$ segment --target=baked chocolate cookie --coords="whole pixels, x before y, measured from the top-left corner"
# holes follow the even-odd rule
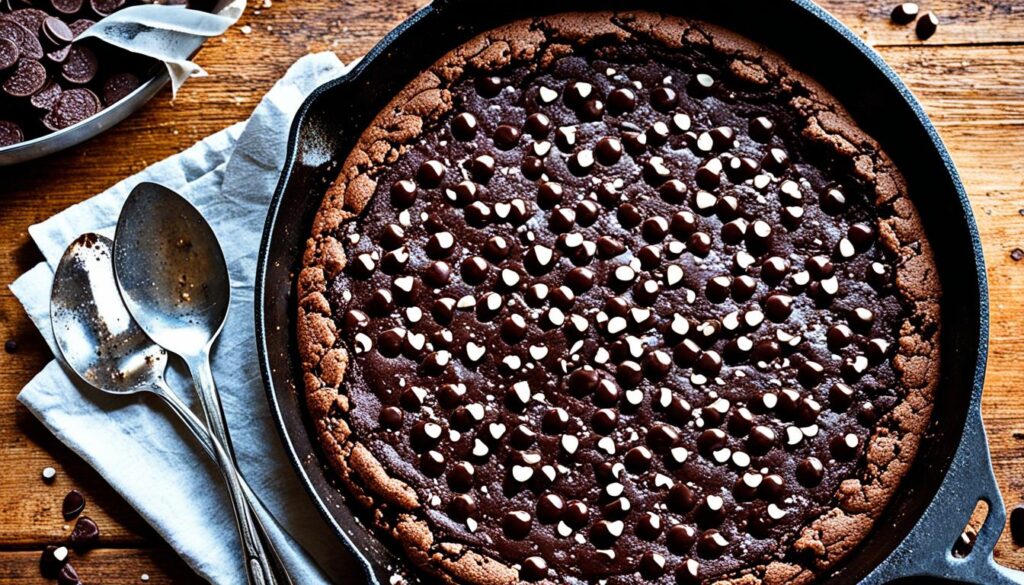
[[[448,54],[409,84],[373,121],[345,161],[316,216],[298,280],[297,334],[313,431],[356,506],[422,570],[449,583],[642,583],[806,583],[826,571],[864,540],[910,466],[930,415],[937,380],[940,289],[928,242],[897,168],[824,89],[763,47],[719,27],[675,17],[642,12],[566,14],[513,23],[480,36]]]

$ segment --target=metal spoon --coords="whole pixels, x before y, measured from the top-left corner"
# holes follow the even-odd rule
[[[164,377],[168,357],[166,351],[154,344],[132,318],[122,300],[113,272],[111,240],[96,234],[84,234],[68,247],[56,271],[51,293],[51,321],[56,341],[64,360],[84,381],[105,392],[122,395],[148,392],[157,395],[167,403],[217,463],[228,486],[246,558],[246,569],[251,585],[274,583],[274,578],[259,535],[266,532],[249,507],[261,505],[242,479],[220,441],[211,435],[203,424],[166,384]]]

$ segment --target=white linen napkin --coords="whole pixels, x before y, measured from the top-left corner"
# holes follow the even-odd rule
[[[134,186],[143,180],[161,183],[188,198],[210,222],[226,254],[232,283],[232,300],[228,320],[212,355],[213,369],[242,473],[286,532],[273,535],[297,584],[362,581],[300,484],[282,448],[269,411],[257,361],[254,334],[253,291],[258,251],[265,219],[283,162],[292,118],[306,96],[318,86],[348,70],[331,52],[302,57],[263,99],[250,118],[213,135],[194,146],[28,229],[46,259],[12,284],[11,289],[56,354],[49,318],[49,291],[56,266],[67,245],[81,233],[92,231],[111,236],[123,201]],[[238,584],[246,582],[228,497],[216,468],[157,398],[110,397],[72,381],[74,377],[54,359],[23,389],[18,398],[52,433],[98,471],[201,576],[213,583]],[[199,413],[191,383],[182,366],[173,362],[167,378],[170,385]]]
[[[207,38],[221,35],[241,17],[246,6],[246,0],[224,0],[213,13],[190,9],[183,6],[151,4],[134,6],[122,9],[102,19],[79,36],[76,40],[94,37],[125,50],[152,58],[163,62],[167,68],[172,84],[172,91],[174,95],[189,77],[196,76],[205,76],[206,72],[190,59]]]

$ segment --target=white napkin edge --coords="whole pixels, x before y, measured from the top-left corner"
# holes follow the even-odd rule
[[[102,19],[75,39],[96,38],[130,52],[149,57],[163,62],[168,71],[172,86],[172,96],[176,96],[181,86],[191,77],[206,76],[206,71],[190,59],[207,39],[224,33],[239,20],[246,7],[246,0],[230,0],[230,2],[214,14],[177,6],[151,4],[134,6],[120,10]]]

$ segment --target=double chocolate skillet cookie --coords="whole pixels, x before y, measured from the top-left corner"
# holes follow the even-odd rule
[[[569,14],[516,22],[481,35],[445,56],[407,86],[372,122],[344,162],[315,219],[300,275],[297,335],[312,429],[355,506],[424,573],[447,583],[807,583],[826,572],[862,542],[906,474],[930,416],[939,362],[939,286],[931,251],[898,169],[825,90],[769,51],[731,32],[696,21],[642,12]]]

